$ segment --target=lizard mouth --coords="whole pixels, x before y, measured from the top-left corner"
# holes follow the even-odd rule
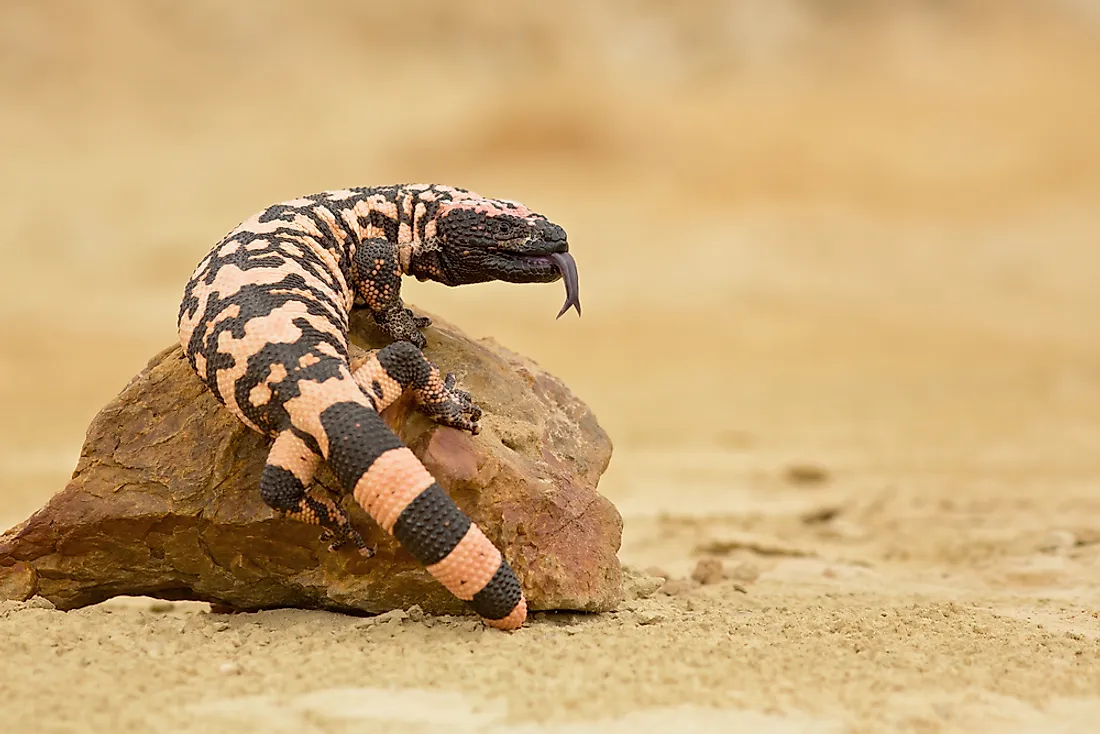
[[[581,314],[581,306],[579,298],[579,281],[577,265],[571,254],[565,251],[542,254],[513,254],[509,256],[496,258],[495,277],[500,280],[517,283],[552,282],[560,278],[564,281],[566,292],[566,299],[556,318],[559,318],[572,308]]]

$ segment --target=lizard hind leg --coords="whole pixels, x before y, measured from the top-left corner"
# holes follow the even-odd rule
[[[370,558],[374,553],[351,523],[345,510],[325,494],[324,490],[311,483],[321,459],[302,439],[290,430],[284,430],[278,434],[271,448],[261,477],[260,494],[265,503],[287,518],[321,526],[330,540],[330,550],[336,550],[350,541],[361,554]]]

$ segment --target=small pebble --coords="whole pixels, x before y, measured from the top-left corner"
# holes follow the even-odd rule
[[[697,582],[704,585],[709,585],[719,583],[725,578],[725,573],[722,561],[717,558],[704,558],[699,560],[691,574],[691,578]]]
[[[829,480],[829,475],[827,470],[820,466],[806,463],[799,463],[788,466],[786,470],[785,476],[788,482],[796,484],[819,484]]]
[[[662,594],[670,596],[677,596],[689,593],[695,590],[697,583],[690,579],[675,579],[667,582],[659,590]]]
[[[666,579],[658,576],[646,576],[644,577],[637,577],[629,579],[624,585],[627,595],[637,599],[642,599],[650,597],[666,583]]]
[[[221,663],[218,668],[219,673],[226,675],[238,675],[242,672],[240,666],[235,662],[230,661]]]
[[[212,629],[216,632],[222,632],[228,630],[230,626],[227,622],[221,621],[216,622],[212,625]]]
[[[56,609],[55,605],[47,599],[41,596],[36,595],[29,599],[25,603],[25,608],[30,609],[43,609],[52,610]]]
[[[374,619],[379,623],[392,622],[402,622],[410,617],[409,613],[402,609],[394,609],[379,615]]]
[[[665,621],[666,618],[664,614],[654,610],[642,610],[634,613],[634,618],[637,624],[644,626],[654,624]]]
[[[376,626],[388,623],[399,624],[404,620],[409,618],[409,614],[405,610],[399,609],[394,609],[378,615],[364,619],[356,624],[355,626],[359,628]]]
[[[746,561],[738,564],[728,573],[729,577],[736,581],[744,583],[752,583],[758,580],[761,572],[758,566],[751,562]]]

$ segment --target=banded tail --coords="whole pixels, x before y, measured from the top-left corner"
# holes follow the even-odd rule
[[[488,625],[505,630],[521,627],[526,617],[526,603],[517,577],[498,549],[452,500],[408,447],[387,426],[378,413],[411,387],[423,411],[447,424],[461,424],[463,420],[457,401],[465,394],[453,388],[453,377],[442,378],[436,368],[413,345],[397,341],[374,355],[352,375],[343,367],[340,376],[320,383],[302,382],[300,396],[286,402],[286,409],[298,431],[287,429],[278,434],[270,452],[261,482],[261,493],[267,503],[289,515],[333,529],[341,540],[350,538],[362,543],[341,509],[326,498],[311,495],[306,490],[318,460],[325,459],[338,482],[381,527],[396,538],[439,582],[458,598],[469,603]],[[317,458],[298,435],[303,430],[311,434],[323,456]]]
[[[462,512],[410,450],[401,443],[375,411],[356,402],[344,402],[331,405],[319,417],[329,440],[329,465],[341,485],[353,494],[357,503],[385,530],[390,533],[441,583],[456,597],[465,601],[490,625],[502,629],[513,629],[521,626],[526,616],[526,603],[516,576],[500,552],[476,525]]]

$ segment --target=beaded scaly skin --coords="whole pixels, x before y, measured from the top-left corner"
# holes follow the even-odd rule
[[[395,537],[457,598],[467,601],[489,626],[516,629],[526,620],[526,604],[518,579],[502,554],[452,501],[421,463],[378,416],[381,411],[410,389],[422,411],[440,423],[477,434],[481,411],[466,392],[456,388],[454,375],[443,375],[420,351],[427,344],[420,330],[431,323],[405,307],[400,297],[401,275],[453,285],[490,281],[549,282],[565,276],[568,307],[579,309],[576,269],[562,228],[516,202],[486,198],[459,188],[422,184],[329,191],[273,205],[237,226],[199,263],[185,289],[178,322],[180,341],[191,366],[219,400],[248,427],[274,438],[260,482],[262,500],[285,516],[323,526],[333,539],[333,550],[349,542],[367,556],[372,553],[338,504],[310,486],[319,463],[326,460],[340,484],[381,527]],[[367,308],[393,343],[377,351],[353,373],[348,361],[349,312],[354,307]]]

